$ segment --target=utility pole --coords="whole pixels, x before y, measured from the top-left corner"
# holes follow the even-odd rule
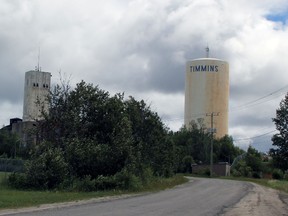
[[[212,177],[213,169],[213,147],[214,133],[216,133],[216,129],[213,128],[214,118],[214,116],[218,116],[220,114],[218,113],[211,112],[210,114],[206,114],[206,116],[210,116],[211,118],[211,126],[210,130],[211,136],[211,140],[210,155],[210,177]]]

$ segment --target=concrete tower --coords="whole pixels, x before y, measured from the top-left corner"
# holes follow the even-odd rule
[[[41,108],[42,104],[46,110],[48,109],[48,105],[46,101],[47,96],[49,92],[51,80],[51,73],[47,72],[40,72],[42,71],[36,69],[35,71],[29,71],[25,73],[24,95],[23,114],[23,121],[25,122],[29,121],[33,121],[41,119],[41,112],[42,106]],[[40,104],[37,103],[38,99],[40,102]]]
[[[186,67],[185,94],[185,110],[184,123],[187,128],[191,127],[191,122],[204,124],[206,128],[211,128],[211,114],[214,113],[215,117],[213,120],[213,126],[216,130],[216,139],[228,134],[228,112],[229,90],[229,67],[228,63],[222,60],[211,58],[207,57],[193,60],[187,62]]]

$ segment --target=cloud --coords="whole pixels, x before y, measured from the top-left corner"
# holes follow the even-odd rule
[[[72,85],[82,80],[93,83],[112,93],[119,92],[135,96],[150,102],[170,128],[176,130],[183,124],[185,64],[187,60],[205,56],[205,46],[210,45],[210,56],[228,61],[230,66],[230,109],[236,107],[235,111],[230,111],[230,135],[250,137],[257,135],[258,128],[266,125],[270,128],[274,126],[270,121],[283,95],[245,109],[236,110],[246,103],[262,97],[286,85],[288,78],[287,67],[288,46],[286,42],[288,35],[287,22],[278,20],[279,14],[284,20],[288,5],[287,0],[277,0],[272,2],[268,0],[242,1],[214,0],[125,0],[121,1],[109,0],[103,2],[88,0],[78,1],[74,0],[48,1],[24,0],[12,1],[6,0],[1,2],[0,15],[0,69],[1,79],[0,90],[1,124],[8,124],[9,118],[22,116],[22,105],[24,73],[37,65],[39,47],[40,49],[40,65],[44,71],[52,72],[53,82],[57,82],[59,70],[71,76]],[[11,107],[17,108],[11,113]]]

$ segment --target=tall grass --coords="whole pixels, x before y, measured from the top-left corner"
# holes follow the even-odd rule
[[[175,175],[174,177],[170,178],[154,178],[154,180],[150,182],[150,183],[143,187],[144,188],[140,191],[155,191],[164,190],[168,188],[171,188],[178,185],[188,182],[189,180],[182,175],[178,174],[180,175]]]
[[[66,202],[70,201],[87,199],[95,197],[99,197],[111,195],[115,195],[120,194],[120,191],[106,192],[81,193],[74,192],[56,191],[43,191],[21,190],[17,190],[9,187],[7,184],[8,173],[0,173],[0,209],[15,208],[32,206],[36,206],[42,204],[54,203],[61,202]]]
[[[8,177],[9,173],[5,172],[0,172],[0,191],[2,191],[9,188],[8,185]]]
[[[8,177],[9,173],[0,173],[0,209],[16,208],[33,206],[37,206],[43,204],[47,204],[65,202],[73,201],[82,200],[101,197],[106,196],[112,196],[125,194],[132,192],[128,190],[124,191],[118,190],[103,191],[89,192],[78,192],[56,191],[37,191],[29,190],[31,191],[23,190],[16,190],[9,187],[8,186],[6,181]],[[162,190],[167,188],[171,188],[177,185],[189,181],[182,175],[177,175],[171,178],[155,178],[148,184],[144,187],[136,191],[138,192],[157,191]]]

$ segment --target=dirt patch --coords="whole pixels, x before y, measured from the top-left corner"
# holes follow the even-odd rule
[[[222,216],[251,216],[275,216],[277,215],[288,216],[288,195],[280,193],[276,190],[260,186],[256,184],[253,184],[252,190],[248,192],[246,196],[241,199],[238,203],[231,207],[224,209]]]

